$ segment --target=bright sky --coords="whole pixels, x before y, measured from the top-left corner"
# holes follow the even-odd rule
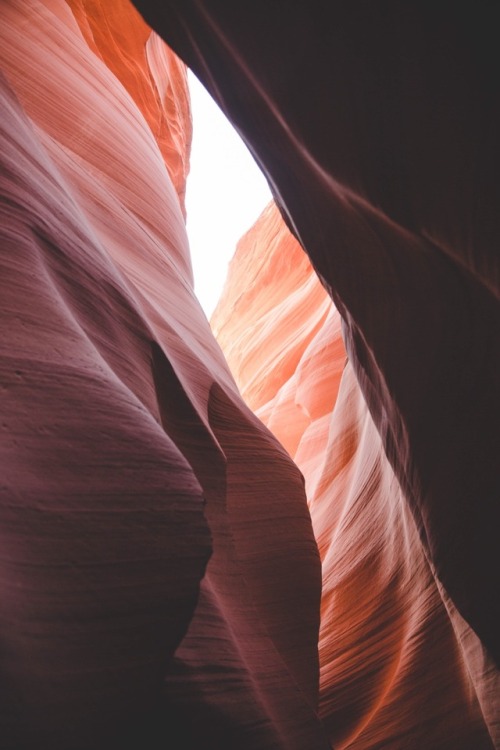
[[[187,230],[190,243],[195,282],[195,291],[208,318],[212,314],[221,293],[227,273],[228,264],[234,253],[237,242],[247,229],[252,225],[271,198],[269,188],[266,181],[240,137],[194,75],[189,70],[188,77],[190,90],[193,122],[193,136],[190,171],[187,182],[186,204],[187,212]]]

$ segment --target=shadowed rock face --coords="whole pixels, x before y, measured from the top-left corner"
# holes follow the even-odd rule
[[[0,6],[0,56],[2,64],[0,293],[2,321],[0,380],[2,397],[1,486],[0,734],[2,748],[110,748],[195,747],[328,748],[327,738],[317,718],[320,563],[300,474],[284,450],[243,402],[193,292],[189,252],[182,211],[191,130],[184,65],[151,33],[131,4],[24,0]]]
[[[498,236],[500,102],[496,77],[498,50],[493,33],[497,20],[493,8],[479,15],[465,9],[442,7],[436,12],[426,4],[325,3],[321,1],[236,5],[215,0],[203,2],[135,0],[147,19],[198,74],[240,130],[268,177],[281,210],[331,294],[342,317],[346,349],[387,456],[399,482],[436,580],[460,638],[493,735],[498,736],[498,691],[491,690],[500,660],[500,555],[497,539],[500,351]]]
[[[136,0],[139,10],[207,85],[240,130],[269,177],[282,212],[322,278],[323,288],[272,204],[240,245],[214,325],[246,398],[304,470],[311,516],[299,472],[279,443],[244,403],[193,293],[183,205],[191,129],[184,66],[124,0],[6,0],[0,5],[1,116],[0,373],[2,404],[0,724],[3,748],[181,748],[316,750],[324,748],[485,748],[498,747],[499,564],[496,534],[498,415],[498,112],[492,39],[476,42],[473,19],[394,4],[252,3]],[[494,19],[482,18],[487,34]]]
[[[322,561],[323,582],[320,637],[320,715],[335,748],[452,748],[492,747],[479,702],[458,640],[398,482],[389,463],[344,348],[341,335],[340,316],[315,275],[306,256],[281,219],[277,208],[271,203],[240,242],[230,268],[224,291],[211,323],[243,395],[266,425],[272,429],[304,474],[309,505]]]

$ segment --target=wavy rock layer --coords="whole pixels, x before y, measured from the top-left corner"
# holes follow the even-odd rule
[[[233,332],[220,317],[219,330],[251,402],[304,468],[323,566],[320,639],[321,685],[317,718],[320,562],[299,473],[281,446],[245,405],[194,296],[182,207],[191,130],[184,67],[123,0],[6,0],[0,5],[1,123],[0,387],[2,391],[0,621],[2,644],[0,726],[3,748],[21,748],[204,747],[314,750],[331,746],[357,748],[499,748],[500,564],[497,540],[499,390],[498,224],[499,114],[493,18],[480,16],[487,37],[478,45],[472,16],[427,14],[426,6],[288,3],[247,4],[137,0],[137,4],[218,97],[264,166],[284,214],[342,314],[349,364],[345,368],[338,315],[270,206],[262,219],[262,234],[277,256],[262,256],[268,280],[239,301]],[[247,252],[260,256],[249,234]]]
[[[399,482],[460,641],[491,732],[499,745],[498,692],[494,687],[500,664],[500,549],[498,545],[498,446],[500,442],[500,326],[498,240],[499,233],[500,102],[496,72],[500,64],[494,29],[498,21],[493,5],[476,14],[467,7],[432,9],[429,4],[305,2],[236,5],[215,0],[200,3],[195,0],[133,0],[157,30],[198,74],[239,129],[266,173],[284,215],[329,290],[344,321],[346,348],[387,456]]]
[[[220,302],[210,322],[245,398],[285,446],[305,476],[307,494],[322,561],[323,579],[320,638],[320,713],[335,748],[464,748],[492,748],[478,701],[461,650],[398,483],[383,450],[383,446],[346,356],[341,334],[340,315],[322,287],[302,249],[286,227],[275,205],[271,203],[238,245]]]
[[[211,320],[211,325],[246,401],[255,412],[276,398],[279,390],[296,372],[305,349],[316,337],[333,307],[331,300],[321,285],[306,256],[295,239],[286,228],[275,204],[271,202],[253,227],[240,241],[230,266],[228,279],[220,300]],[[331,393],[328,405],[307,404],[303,413],[330,412],[335,399],[335,393]],[[283,427],[294,425],[292,417],[283,421]],[[339,338],[340,359],[346,358]],[[289,449],[285,433],[281,442]],[[330,362],[328,355],[325,364]]]
[[[0,296],[1,308],[0,382],[2,391],[1,586],[0,634],[2,639],[0,729],[2,748],[74,749],[139,747],[298,748],[329,747],[317,717],[320,566],[300,474],[278,442],[244,404],[194,295],[182,206],[188,160],[190,125],[184,66],[145,25],[133,7],[121,2],[10,0],[0,6],[0,57],[6,80],[2,79]]]

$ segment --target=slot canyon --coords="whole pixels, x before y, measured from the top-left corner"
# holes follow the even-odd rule
[[[0,343],[1,442],[0,527],[0,749],[13,750],[500,750],[500,481],[500,331],[499,280],[500,90],[496,5],[307,0],[235,2],[216,0],[1,0]],[[268,180],[274,198],[239,241],[210,325],[195,295],[185,208],[192,130],[187,68],[195,73],[238,131]]]

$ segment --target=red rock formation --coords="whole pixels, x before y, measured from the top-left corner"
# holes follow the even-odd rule
[[[304,474],[309,505],[322,560],[323,580],[320,638],[320,713],[334,747],[367,750],[374,747],[401,748],[491,748],[491,742],[460,648],[413,522],[345,353],[340,330],[340,316],[320,284],[300,246],[288,230],[272,203],[240,242],[231,263],[223,295],[210,322],[245,398],[281,441]]]
[[[497,239],[498,107],[493,19],[480,16],[488,37],[477,44],[474,19],[456,7],[451,14],[419,4],[253,3],[135,0],[138,6],[220,100],[265,169],[284,213],[341,311],[350,362],[333,405],[343,362],[337,317],[306,265],[298,302],[291,305],[289,290],[272,292],[285,324],[283,355],[276,358],[263,328],[258,329],[259,373],[240,363],[259,412],[286,438],[288,414],[299,415],[287,444],[308,475],[313,519],[323,561],[320,722],[318,707],[319,560],[299,474],[281,447],[244,404],[192,292],[192,277],[182,209],[190,130],[184,68],[122,0],[6,0],[0,6],[0,57],[2,65],[0,294],[2,426],[1,688],[0,731],[5,748],[204,747],[315,750],[335,743],[353,748],[499,747],[500,568],[496,536],[499,332]],[[285,315],[301,314],[300,347]],[[298,247],[274,227],[291,258]],[[280,321],[269,308],[265,326],[277,332]],[[325,391],[330,357],[334,361],[332,391]],[[256,307],[242,305],[241,314],[252,321]]]
[[[347,351],[390,462],[400,483],[452,621],[463,642],[467,663],[498,746],[498,691],[493,687],[500,663],[500,555],[497,539],[500,341],[498,234],[500,104],[496,76],[498,57],[496,8],[487,7],[479,15],[465,6],[436,8],[420,3],[399,4],[299,2],[236,5],[220,2],[133,0],[150,22],[197,73],[236,125],[264,169],[284,214],[332,295],[344,320]]]
[[[276,397],[278,390],[295,372],[304,350],[323,325],[332,307],[331,300],[320,284],[306,256],[295,239],[286,228],[275,205],[272,201],[254,226],[241,240],[230,266],[229,281],[211,321],[212,327],[245,399],[255,412]],[[328,398],[335,400],[334,394]]]
[[[117,3],[11,0],[0,5],[0,57],[6,81],[2,79],[0,292],[2,320],[0,379],[2,396],[1,489],[2,538],[0,631],[2,640],[0,724],[1,747],[71,749],[140,747],[297,748],[329,747],[317,716],[320,567],[301,477],[283,449],[243,403],[193,292],[189,253],[181,206],[190,143],[184,68],[146,28],[132,7]]]
[[[165,165],[179,197],[184,215],[185,211],[184,201],[192,130],[185,66],[179,59],[144,22],[128,0],[115,0],[111,3],[103,3],[92,0],[68,0],[68,4],[90,49],[100,58],[133,99],[146,120],[164,159]]]

